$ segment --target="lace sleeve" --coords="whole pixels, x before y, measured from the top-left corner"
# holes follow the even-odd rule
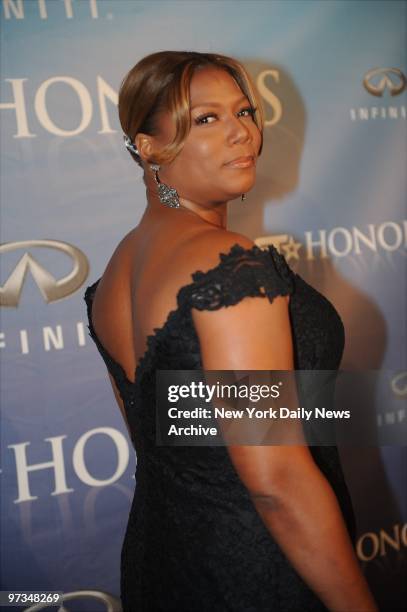
[[[192,275],[193,281],[190,294],[190,306],[199,310],[214,310],[236,304],[245,297],[266,296],[271,303],[276,296],[292,294],[294,288],[293,273],[284,259],[272,245],[263,250],[255,245],[251,248],[247,249],[238,244],[234,244],[228,252],[219,254],[220,264],[206,272],[198,271]]]

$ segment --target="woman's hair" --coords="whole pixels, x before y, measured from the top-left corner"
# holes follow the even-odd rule
[[[213,67],[224,70],[232,76],[255,110],[253,118],[262,136],[263,126],[263,114],[255,89],[250,77],[241,63],[234,59],[219,54],[182,51],[162,51],[145,56],[127,73],[120,86],[118,103],[119,117],[123,131],[133,143],[138,132],[153,135],[157,133],[156,119],[159,112],[165,110],[170,111],[176,127],[175,139],[165,147],[159,155],[155,156],[154,163],[167,163],[173,160],[182,148],[191,126],[190,119],[190,84],[195,70],[205,67]],[[134,160],[141,166],[141,157],[130,151]],[[263,143],[262,139],[259,154]]]

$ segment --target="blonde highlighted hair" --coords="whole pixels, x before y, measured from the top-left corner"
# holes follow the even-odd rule
[[[205,67],[213,67],[224,70],[232,76],[252,107],[256,109],[253,119],[260,131],[262,137],[260,154],[263,141],[263,113],[252,80],[241,63],[230,57],[218,54],[186,51],[162,51],[145,56],[126,74],[120,86],[118,103],[119,117],[123,132],[134,142],[137,133],[153,135],[157,134],[156,118],[159,111],[170,111],[175,124],[176,132],[174,140],[165,147],[153,161],[160,164],[167,163],[173,160],[182,148],[191,126],[190,113],[190,84],[195,70]],[[141,166],[141,157],[130,151],[131,156]]]

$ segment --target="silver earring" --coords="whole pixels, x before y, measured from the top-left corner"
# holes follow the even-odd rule
[[[139,156],[139,153],[137,148],[128,135],[124,134],[123,137],[126,148],[131,152],[136,155]]]
[[[243,203],[246,199],[246,195],[247,194],[243,193],[241,195],[241,200]]]
[[[150,168],[154,174],[154,179],[157,185],[159,199],[162,204],[172,208],[176,208],[180,207],[179,197],[177,191],[173,188],[160,181],[158,174],[160,167],[158,164],[150,164]]]

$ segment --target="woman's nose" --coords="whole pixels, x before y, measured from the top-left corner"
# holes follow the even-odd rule
[[[229,138],[232,143],[246,142],[250,142],[252,139],[251,131],[241,118],[236,117],[232,117],[230,121],[229,134]]]

